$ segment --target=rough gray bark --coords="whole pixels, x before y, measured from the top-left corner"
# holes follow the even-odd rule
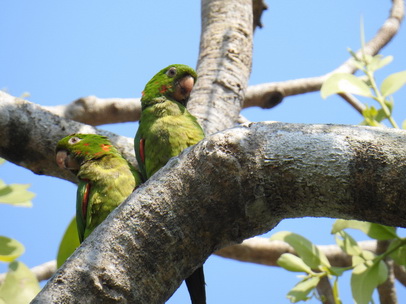
[[[67,105],[49,106],[44,108],[57,115],[68,119],[73,120],[94,126],[105,124],[126,122],[139,120],[141,112],[141,105],[140,98],[110,98],[104,99],[93,96],[80,98]]]
[[[251,69],[252,57],[253,18],[252,13],[252,0],[202,0],[202,30],[200,44],[200,51],[197,68],[198,80],[193,90],[188,106],[190,110],[198,119],[204,130],[208,134],[233,126],[238,119],[243,102]]]
[[[405,131],[364,127],[270,123],[257,123],[238,127],[214,134],[172,160],[150,180],[137,190],[100,225],[42,290],[33,303],[123,303],[161,303],[168,299],[185,278],[213,252],[225,246],[272,229],[281,219],[307,216],[318,217],[335,217],[371,221],[389,225],[406,226],[406,182],[404,178],[406,171]]]
[[[134,153],[131,139],[109,132],[97,129],[88,125],[62,118],[47,111],[45,108],[22,99],[14,97],[0,90],[0,156],[18,165],[26,168],[37,174],[43,174],[62,178],[76,182],[76,178],[70,173],[61,171],[56,164],[55,159],[55,148],[58,141],[65,136],[75,133],[95,133],[104,135],[109,137],[112,142],[123,154],[131,162],[135,163]]]

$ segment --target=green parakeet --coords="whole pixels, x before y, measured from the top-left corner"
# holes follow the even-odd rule
[[[159,71],[146,85],[141,97],[142,111],[139,126],[135,139],[135,151],[140,170],[144,180],[148,179],[157,171],[167,163],[170,158],[176,156],[187,147],[194,145],[204,138],[204,133],[196,118],[186,109],[186,104],[197,77],[196,72],[189,66],[178,64],[173,64]],[[203,271],[203,267],[199,267],[191,276],[186,279],[186,282],[190,295],[193,304],[199,304],[206,303],[204,275]]]
[[[76,212],[76,219],[80,243],[107,217],[110,212],[126,199],[141,182],[141,176],[117,150],[110,142],[107,137],[93,134],[74,134],[61,139],[58,143],[56,149],[56,161],[59,167],[69,170],[76,174],[79,180],[77,193]]]

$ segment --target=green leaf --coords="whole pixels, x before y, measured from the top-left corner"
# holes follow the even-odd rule
[[[17,184],[13,184],[7,185],[2,181],[0,181],[0,203],[11,204],[17,206],[30,207],[32,206],[31,199],[36,195],[31,192],[26,190],[30,185]]]
[[[381,109],[377,110],[375,107],[366,105],[364,110],[362,111],[362,115],[363,115],[365,119],[361,124],[362,125],[375,126],[382,127],[382,125],[380,122],[388,117],[383,109]],[[385,102],[391,114],[392,111],[393,105],[393,103],[389,101],[385,101]]]
[[[308,295],[311,291],[315,289],[320,280],[320,277],[311,277],[305,279],[301,281],[292,288],[287,295],[287,298],[293,303],[295,303],[301,301],[305,301],[309,299]]]
[[[9,269],[6,276],[4,283],[0,287],[0,300],[4,301],[4,303],[11,304],[26,304],[30,302],[37,294],[40,290],[40,286],[35,276],[27,266],[21,262],[15,261],[9,264]]]
[[[0,158],[0,165],[6,162],[5,161],[3,158]]]
[[[23,254],[25,250],[24,246],[19,242],[18,241],[4,236],[0,236],[0,261],[5,262],[10,262],[14,260]]]
[[[370,237],[379,240],[387,240],[397,238],[396,231],[395,227],[386,226],[374,223],[360,221],[352,220],[346,220],[338,219],[333,225],[332,232],[330,233],[335,233],[344,229],[349,228],[360,230],[362,231]]]
[[[385,112],[383,109],[379,109],[375,119],[379,122],[380,122],[385,119],[388,118],[388,114],[387,116]],[[393,104],[390,104],[388,107],[389,102],[385,102],[385,103],[387,106],[391,115],[392,112]]]
[[[353,256],[359,256],[362,254],[362,250],[360,248],[358,244],[349,234],[344,231],[337,231],[335,237],[337,245],[345,252],[350,255]],[[343,237],[342,238],[341,240],[338,236],[339,236]]]
[[[406,239],[404,238],[402,239],[397,239],[392,242],[387,250],[388,251],[397,246],[401,245],[401,246],[389,255],[395,262],[396,264],[405,266],[406,268]]]
[[[282,231],[273,235],[270,239],[273,240],[281,240],[287,243],[294,248],[297,254],[309,267],[313,269],[317,269],[321,265],[328,267],[330,267],[330,263],[324,254],[318,249],[316,245],[315,245],[305,238],[297,234],[287,231]]]
[[[367,250],[363,250],[361,255],[365,261],[372,260],[376,258],[376,254],[372,252]]]
[[[367,262],[362,264],[357,265],[354,269],[352,274],[351,281],[352,294],[354,299],[357,304],[368,304],[371,300],[374,289],[379,285],[386,281],[388,275],[388,271],[386,265],[382,260],[377,263],[373,263],[371,260]]]
[[[384,80],[381,85],[381,93],[383,96],[387,96],[391,95],[397,91],[403,86],[406,84],[406,71],[402,71],[390,75],[386,78]]]
[[[345,271],[352,270],[352,269],[351,265],[350,267],[337,267],[331,266],[329,269],[329,274],[334,275],[332,276],[336,276],[338,277],[342,275]]]
[[[351,74],[345,73],[337,73],[332,75],[325,80],[322,86],[321,91],[321,95],[323,99],[324,99],[331,95],[339,93],[349,93],[369,97],[373,97],[370,89],[367,84],[363,81],[355,76]]]
[[[383,56],[379,54],[373,57],[372,58],[368,65],[370,71],[375,71],[387,65],[393,61],[393,56],[388,56],[383,58]]]
[[[74,217],[67,228],[64,234],[58,250],[57,257],[57,268],[59,268],[66,260],[76,249],[80,244],[77,228],[76,222],[76,218]]]
[[[288,253],[285,253],[281,255],[277,261],[277,264],[285,269],[289,271],[296,272],[305,272],[309,274],[313,273],[313,272],[310,267],[306,265],[302,259],[292,254]]]

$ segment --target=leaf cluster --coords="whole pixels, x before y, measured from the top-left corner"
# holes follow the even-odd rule
[[[0,236],[0,262],[9,263],[8,267],[8,271],[3,282],[0,285],[0,304],[22,304],[29,303],[40,290],[39,282],[36,277],[28,267],[23,263],[17,260],[25,251],[24,245],[14,239],[4,236]],[[0,203],[16,206],[31,207],[32,205],[31,200],[36,194],[26,190],[30,185],[13,184],[7,185],[0,179]],[[4,163],[4,160],[0,159],[0,164]]]
[[[367,222],[341,220],[337,220],[332,229],[337,245],[346,253],[352,257],[352,266],[345,268],[332,267],[323,253],[318,250],[316,246],[302,236],[289,232],[280,232],[272,236],[271,240],[282,240],[288,243],[295,249],[297,256],[288,253],[281,256],[277,262],[279,266],[293,272],[303,272],[307,275],[290,290],[287,296],[291,302],[305,301],[317,295],[316,288],[322,278],[326,277],[330,279],[334,278],[333,289],[333,296],[336,304],[341,303],[338,287],[338,278],[346,271],[352,271],[351,280],[351,288],[354,301],[358,304],[366,304],[371,302],[373,291],[388,279],[388,269],[384,259],[391,258],[397,265],[406,266],[406,238],[400,238],[396,233],[396,228]],[[371,106],[367,104],[362,112],[364,119],[360,125],[377,126],[383,126],[382,122],[387,119],[393,127],[399,128],[392,116],[394,101],[391,96],[406,84],[406,70],[386,76],[379,87],[376,82],[375,72],[392,62],[393,56],[384,57],[380,55],[372,56],[363,53],[359,56],[349,49],[354,65],[365,74],[362,78],[348,73],[334,73],[322,85],[321,94],[323,98],[336,94],[341,94],[356,95],[369,98],[377,102],[379,107]],[[380,255],[361,249],[356,241],[344,230],[350,228],[360,230],[373,239],[391,241],[388,249]]]
[[[349,51],[353,57],[354,65],[366,75],[364,77],[360,77],[347,73],[336,73],[331,75],[323,84],[321,90],[321,95],[324,99],[332,95],[341,93],[357,95],[373,99],[378,103],[379,107],[371,106],[365,103],[365,108],[362,113],[364,117],[364,121],[360,125],[379,126],[383,126],[382,123],[387,118],[393,127],[397,128],[398,126],[391,116],[393,110],[394,102],[391,96],[406,84],[406,71],[397,72],[386,77],[382,82],[380,86],[377,85],[374,73],[394,60],[392,56],[383,57],[382,55],[370,56],[365,54],[359,58],[351,49]]]
[[[271,237],[271,240],[281,240],[293,247],[297,255],[286,253],[281,255],[277,262],[279,266],[289,271],[296,272],[303,272],[306,274],[301,279],[289,292],[287,296],[292,303],[309,300],[313,297],[317,297],[316,289],[321,279],[325,277],[334,280],[333,287],[333,296],[336,304],[342,303],[339,296],[338,279],[345,271],[352,271],[351,280],[351,288],[354,301],[358,304],[366,304],[371,302],[373,292],[377,286],[386,281],[388,276],[388,270],[384,261],[388,258],[393,259],[396,264],[406,266],[406,238],[399,237],[396,233],[396,228],[373,223],[350,220],[337,220],[333,226],[331,233],[335,235],[335,239],[338,246],[346,253],[352,257],[352,267],[332,267],[326,256],[317,247],[317,246],[304,237],[294,233],[286,231],[278,232]],[[384,253],[377,255],[370,251],[362,250],[354,239],[344,230],[350,228],[360,230],[370,237],[377,240],[391,240],[390,246]]]

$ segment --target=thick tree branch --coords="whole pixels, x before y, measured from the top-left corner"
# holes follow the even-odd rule
[[[169,297],[186,277],[214,251],[225,246],[272,229],[281,219],[308,216],[319,217],[352,218],[406,227],[406,182],[404,178],[406,171],[406,152],[403,147],[406,140],[406,132],[398,130],[364,127],[270,123],[257,123],[238,127],[214,134],[172,160],[150,180],[138,189],[99,226],[49,282],[33,303],[61,302],[68,303],[74,298],[76,302],[99,303],[106,302],[161,303]]]
[[[189,103],[190,110],[197,117],[207,135],[235,125],[241,109],[251,69],[252,56],[253,23],[252,0],[202,0],[202,30],[200,44],[200,52],[197,67],[198,80],[193,90]]]
[[[103,99],[93,96],[80,98],[67,105],[49,106],[44,108],[53,113],[62,117],[90,125],[95,126],[104,124],[126,122],[139,120],[141,112],[141,104],[139,98],[113,98]]]
[[[57,142],[62,138],[73,133],[98,133],[109,137],[126,158],[135,163],[133,148],[131,139],[124,137],[67,119],[62,118],[49,112],[40,106],[19,98],[14,97],[0,90],[0,156],[18,165],[26,168],[37,174],[42,174],[59,177],[73,181],[77,180],[71,173],[60,171],[55,162],[55,155],[54,150]]]

